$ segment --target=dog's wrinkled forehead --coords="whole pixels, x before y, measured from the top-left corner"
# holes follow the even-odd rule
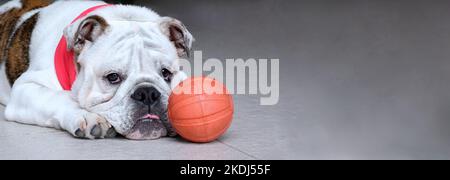
[[[85,65],[84,61],[92,61],[94,56],[103,56],[102,58],[108,58],[104,56],[111,55],[116,57],[127,54],[126,51],[131,51],[133,52],[147,50],[146,53],[163,54],[171,57],[165,58],[174,60],[181,56],[188,55],[192,46],[194,39],[183,23],[176,19],[169,17],[161,17],[153,11],[149,9],[140,7],[118,5],[116,6],[111,6],[100,9],[89,15],[85,18],[77,21],[65,29],[64,33],[68,44],[68,48],[74,51],[79,56],[78,60],[81,65]],[[147,58],[154,55],[144,53],[134,53],[135,56],[141,58]],[[100,61],[111,61],[114,59],[108,60],[103,59]]]
[[[93,55],[85,60],[94,61],[86,64],[98,65],[105,67],[111,66],[122,67],[145,67],[152,68],[160,66],[159,64],[164,63],[168,66],[171,66],[177,58],[177,51],[170,40],[160,31],[159,24],[152,22],[130,21],[108,21],[108,27],[102,35],[98,39],[96,43],[86,53]],[[134,62],[136,66],[132,66]]]
[[[163,48],[172,47],[172,45],[165,35],[161,32],[160,28],[160,24],[155,22],[129,21],[119,21],[115,20],[113,21],[108,21],[110,27],[106,33],[112,40],[116,40],[118,42],[125,39],[131,39],[135,38],[137,40],[141,40],[147,48]]]

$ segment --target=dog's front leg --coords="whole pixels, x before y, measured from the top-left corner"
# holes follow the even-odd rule
[[[7,120],[28,124],[43,126],[66,130],[75,137],[91,139],[102,138],[106,138],[115,136],[115,132],[111,125],[102,117],[97,114],[89,112],[79,107],[79,106],[71,97],[69,92],[53,90],[37,83],[33,82],[17,82],[12,89],[11,98],[5,110],[5,116]]]

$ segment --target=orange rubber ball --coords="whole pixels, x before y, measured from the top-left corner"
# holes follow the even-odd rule
[[[216,80],[205,77],[199,77],[195,78],[190,78],[184,81],[174,89],[169,99],[168,113],[170,122],[178,134],[183,138],[189,141],[197,143],[206,143],[214,141],[223,135],[228,129],[232,123],[234,111],[233,98],[228,92],[226,86]]]

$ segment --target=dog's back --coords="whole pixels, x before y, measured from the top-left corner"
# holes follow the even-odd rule
[[[51,0],[11,0],[0,7],[0,31],[0,103],[5,104],[8,102],[10,86],[28,67],[29,46],[28,46],[33,28],[37,20],[37,16],[35,16],[33,12],[50,4]]]

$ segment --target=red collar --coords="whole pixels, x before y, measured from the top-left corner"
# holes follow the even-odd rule
[[[63,89],[67,91],[70,91],[75,80],[77,74],[75,65],[75,58],[73,50],[69,50],[67,47],[67,42],[65,37],[63,36],[60,41],[55,51],[55,55],[54,59],[56,74],[60,84]],[[86,16],[90,13],[98,9],[108,6],[111,6],[108,4],[104,4],[106,5],[101,5],[90,8],[83,12],[74,20],[70,23],[72,24],[76,21]]]

